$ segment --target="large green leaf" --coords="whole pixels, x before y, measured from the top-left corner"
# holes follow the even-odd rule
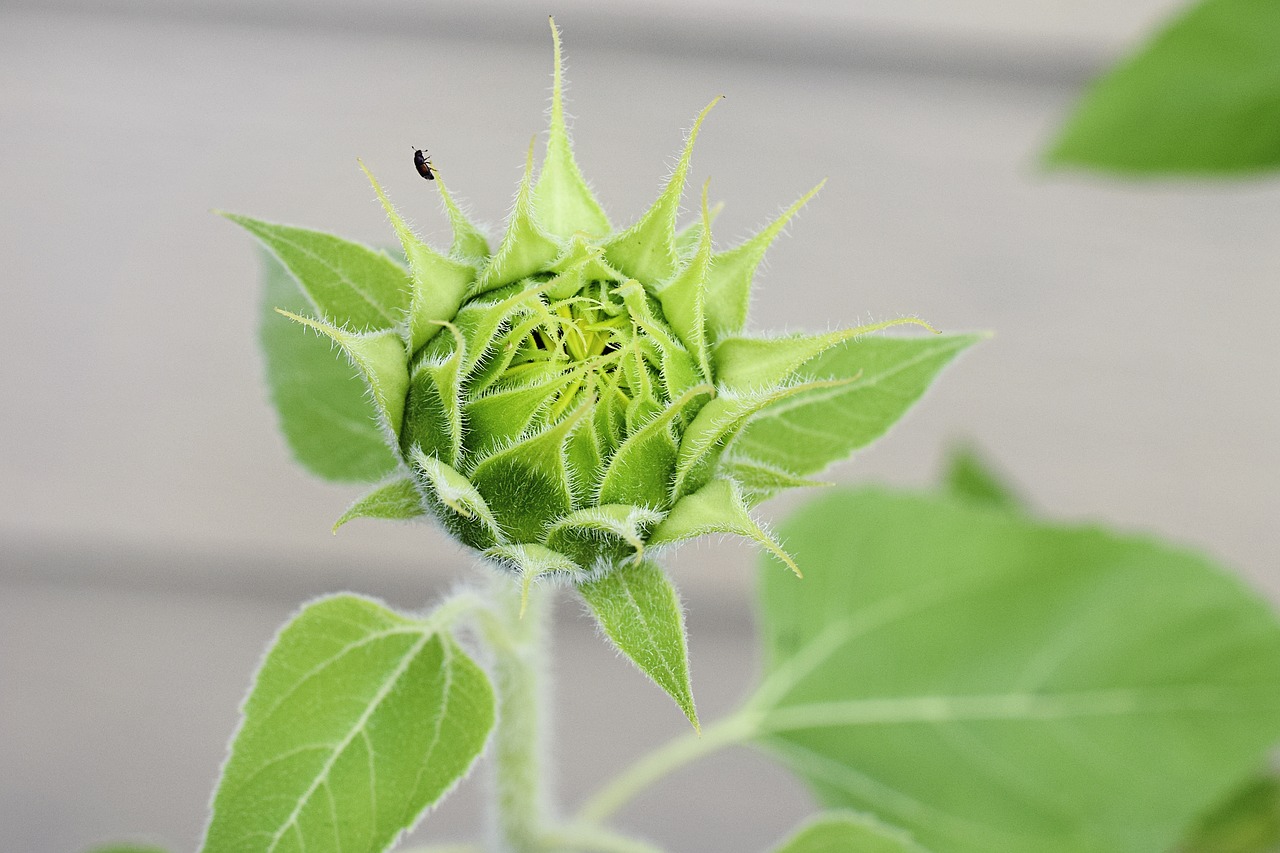
[[[1202,819],[1178,849],[1178,853],[1277,853],[1280,849],[1280,778],[1272,774],[1254,777]]]
[[[961,445],[952,449],[948,456],[943,479],[943,487],[951,495],[977,503],[1008,510],[1018,510],[1023,508],[1023,502],[1012,487],[975,448],[965,445]]]
[[[682,609],[676,591],[660,567],[651,561],[641,560],[616,567],[601,578],[580,584],[578,588],[597,618],[607,637],[646,675],[671,696],[695,727],[699,726],[693,698],[688,663],[687,641]]]
[[[848,379],[847,384],[807,391],[767,407],[749,423],[734,445],[733,455],[776,467],[801,477],[817,472],[882,436],[926,390],[939,371],[961,351],[983,338],[978,335],[942,335],[917,338],[864,337],[851,340],[832,348],[808,364],[801,372],[818,381]]]
[[[954,498],[925,498],[865,490],[836,492],[811,504],[782,531],[807,577],[799,583],[770,559],[760,572],[768,676],[754,703],[761,714],[759,738],[808,781],[827,804],[873,812],[910,830],[925,845],[957,853],[1069,853],[1156,853],[1170,849],[1193,819],[1257,766],[1265,749],[1280,737],[1280,625],[1264,602],[1201,557],[1145,539],[1119,536],[1094,527],[1056,527]]]
[[[832,812],[820,815],[804,825],[775,849],[774,853],[927,853],[905,833],[883,824],[870,816],[853,812]]]
[[[202,849],[206,853],[251,851],[361,853],[386,850],[465,775],[482,750],[494,722],[494,695],[488,679],[454,642],[429,622],[403,617],[370,600],[344,594],[312,603],[283,629],[258,672],[213,803],[213,814]]]
[[[313,310],[293,279],[278,261],[264,252],[264,288],[260,332],[272,399],[279,414],[281,429],[297,460],[311,472],[328,480],[374,482],[395,469],[397,462],[379,427],[376,410],[367,385],[345,354],[328,339],[298,325],[275,311],[278,307],[295,313]]]
[[[1280,4],[1270,0],[1206,0],[1176,19],[1139,50],[1094,84],[1078,107],[1048,155],[1051,162],[1137,173],[1231,173],[1280,167]]]
[[[324,320],[353,332],[393,329],[403,321],[410,303],[411,291],[409,273],[387,253],[327,233],[261,221],[235,214],[223,213],[226,218],[237,223],[261,240],[263,244],[294,276],[314,307],[302,313],[319,315]]]

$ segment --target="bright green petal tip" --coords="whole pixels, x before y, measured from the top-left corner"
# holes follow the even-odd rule
[[[539,223],[549,233],[564,239],[580,232],[596,238],[607,236],[612,230],[607,217],[578,168],[567,131],[563,103],[563,69],[560,34],[554,19],[550,19],[554,48],[554,78],[550,125],[545,160],[534,189],[534,203]]]
[[[546,269],[560,254],[560,245],[542,228],[535,215],[533,200],[533,153],[536,140],[530,140],[524,173],[502,242],[483,272],[478,288],[482,293],[520,280]]]
[[[745,326],[748,314],[751,286],[756,272],[769,246],[789,222],[826,184],[825,178],[793,204],[779,217],[755,236],[738,246],[714,256],[707,284],[708,323],[713,337],[739,333]]]
[[[674,274],[678,261],[675,240],[675,224],[693,150],[701,125],[712,108],[725,97],[717,96],[700,113],[687,137],[683,152],[665,188],[651,207],[637,223],[605,244],[606,258],[620,270],[632,277],[656,285]]]
[[[474,263],[484,262],[490,255],[490,248],[484,231],[467,216],[448,191],[444,180],[437,173],[435,183],[441,197],[442,204],[450,221],[453,232],[453,242],[450,252],[453,257]]]
[[[372,185],[399,239],[410,265],[412,276],[412,292],[409,306],[407,336],[411,351],[418,351],[439,329],[440,323],[454,317],[476,276],[475,269],[471,265],[445,257],[426,244],[414,234],[392,204],[379,183],[363,162],[358,160],[360,167]]]

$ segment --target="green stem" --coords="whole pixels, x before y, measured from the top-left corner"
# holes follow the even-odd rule
[[[653,783],[677,769],[721,749],[748,740],[758,729],[757,714],[740,711],[733,715],[703,729],[702,735],[688,734],[675,739],[641,758],[587,801],[579,811],[576,820],[585,824],[600,823],[640,792]]]
[[[568,824],[551,830],[544,834],[542,842],[546,851],[580,851],[584,853],[663,853],[661,848],[647,842],[621,835],[601,827],[578,824]]]
[[[495,656],[494,671],[498,701],[498,716],[493,738],[494,774],[494,821],[500,849],[514,853],[534,853],[538,851],[547,810],[547,787],[543,778],[544,744],[542,714],[545,666],[544,660],[546,599],[534,589],[522,618],[520,589],[506,577],[495,579],[492,605],[480,626]]]

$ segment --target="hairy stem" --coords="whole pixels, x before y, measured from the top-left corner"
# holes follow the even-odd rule
[[[618,834],[610,830],[592,825],[568,824],[548,831],[541,840],[546,851],[586,851],[590,853],[662,853],[662,849],[650,843]]]
[[[493,738],[494,774],[493,822],[499,848],[510,853],[532,853],[540,849],[540,839],[548,811],[547,785],[544,778],[544,725],[541,716],[546,685],[544,655],[546,610],[551,602],[536,589],[531,591],[527,609],[522,616],[519,588],[504,577],[496,580],[493,591],[493,606],[480,626],[495,656],[494,671],[499,710]]]
[[[677,769],[725,747],[743,742],[757,731],[756,714],[740,712],[703,729],[701,735],[689,734],[677,738],[642,757],[587,801],[577,814],[577,820],[585,824],[600,823],[647,787]]]

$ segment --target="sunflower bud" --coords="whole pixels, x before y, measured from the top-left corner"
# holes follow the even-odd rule
[[[678,231],[677,216],[695,140],[717,97],[697,116],[669,182],[646,213],[628,228],[615,230],[576,166],[564,121],[559,37],[554,27],[555,79],[547,149],[536,178],[532,144],[511,215],[496,250],[460,210],[438,175],[433,176],[455,234],[450,250],[436,249],[419,240],[366,169],[402,246],[408,267],[378,251],[319,233],[231,216],[259,237],[296,277],[314,312],[281,312],[329,337],[355,367],[394,460],[395,476],[358,502],[341,518],[434,516],[453,537],[526,580],[553,573],[583,584],[640,561],[647,549],[711,533],[745,536],[800,570],[750,513],[751,505],[784,489],[814,484],[807,477],[880,435],[925,388],[935,372],[973,338],[941,338],[930,348],[917,339],[870,339],[863,335],[910,319],[824,334],[765,338],[743,335],[752,279],[767,247],[821,183],[754,237],[728,251],[713,251],[706,186],[696,221]],[[322,417],[291,415],[282,399],[305,395],[282,379],[275,390],[291,441]],[[306,371],[275,371],[305,383]]]

